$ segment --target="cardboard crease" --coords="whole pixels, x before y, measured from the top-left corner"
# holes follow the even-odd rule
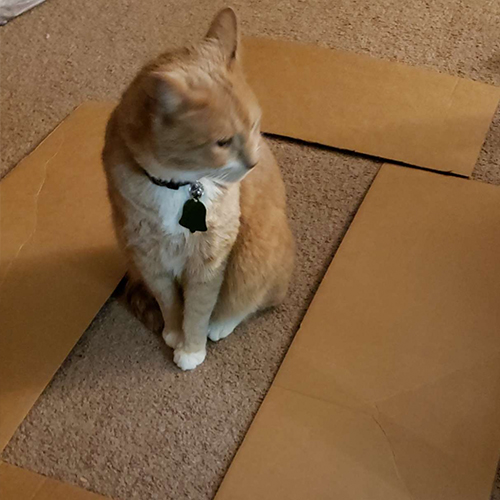
[[[34,237],[36,233],[38,224],[38,209],[40,196],[46,184],[48,173],[49,164],[53,161],[60,152],[65,141],[64,133],[59,146],[59,147],[52,157],[45,162],[43,166],[43,176],[38,190],[34,196],[34,218],[33,229],[26,239],[19,247],[15,256],[10,262],[4,272],[4,274],[0,283],[0,291],[9,274],[9,273],[17,260],[23,249]]]
[[[375,401],[370,404],[376,405],[375,406],[389,401],[400,396],[411,393],[416,393],[440,382],[461,372],[471,370],[482,365],[498,358],[500,363],[500,349],[492,355],[468,365],[459,367],[447,373],[445,373],[433,379],[418,385],[414,387],[406,388],[388,396]]]
[[[391,452],[395,471],[397,476],[403,487],[406,491],[409,498],[409,500],[414,500],[414,499],[408,486],[401,473],[399,468],[395,450],[394,449],[388,434],[381,423],[375,415],[371,415],[376,425],[377,425],[384,436]],[[373,406],[377,414],[380,415],[380,411],[375,403]]]
[[[301,396],[334,406],[360,414],[372,419],[383,435],[386,441],[391,454],[396,474],[401,484],[406,491],[410,500],[414,500],[408,487],[400,471],[395,451],[388,434],[385,430],[382,424],[377,417],[382,414],[381,413],[376,403],[364,402],[367,406],[373,410],[373,413],[367,412],[360,408],[356,408],[352,406],[328,399],[309,394],[305,392],[279,384],[279,382],[275,382],[273,385],[285,391],[297,394]]]

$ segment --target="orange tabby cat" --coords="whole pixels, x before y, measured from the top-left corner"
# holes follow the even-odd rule
[[[205,38],[197,45],[164,54],[144,67],[127,89],[109,121],[103,155],[116,231],[121,245],[128,258],[130,280],[156,299],[164,319],[163,338],[174,351],[174,361],[183,370],[193,369],[205,360],[207,336],[214,341],[224,338],[248,315],[260,309],[280,303],[286,294],[293,266],[294,244],[286,215],[285,190],[279,169],[259,130],[260,110],[254,96],[245,81],[239,64],[237,19],[232,9],[225,9],[216,16]],[[156,307],[151,299],[148,307]]]

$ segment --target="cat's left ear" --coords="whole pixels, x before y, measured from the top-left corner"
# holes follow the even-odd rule
[[[216,15],[207,33],[206,38],[211,39],[216,39],[220,44],[224,57],[228,64],[230,64],[237,58],[237,54],[239,42],[239,33],[237,17],[233,9],[229,8],[225,8]]]

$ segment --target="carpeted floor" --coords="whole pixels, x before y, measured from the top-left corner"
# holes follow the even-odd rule
[[[212,497],[277,369],[314,292],[380,164],[375,160],[283,140],[272,140],[272,148],[282,166],[289,193],[290,211],[299,246],[298,266],[289,298],[281,308],[253,319],[222,343],[211,347],[206,363],[193,373],[181,373],[172,365],[171,354],[158,338],[143,328],[114,298],[107,303],[19,429],[3,456],[5,460],[119,499],[207,499]],[[225,4],[220,1],[124,0],[111,2],[50,0],[1,29],[1,110],[3,173],[9,170],[79,103],[87,99],[115,99],[141,63],[167,46],[202,35],[214,13]],[[245,34],[280,37],[361,52],[500,85],[500,40],[498,36],[500,0],[449,0],[402,2],[395,0],[304,1],[238,0],[231,3],[239,12]],[[500,185],[500,113],[497,113],[473,177]]]

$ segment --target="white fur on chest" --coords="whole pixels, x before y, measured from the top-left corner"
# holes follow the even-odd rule
[[[185,186],[181,187],[177,190],[172,190],[168,188],[153,186],[152,192],[153,204],[157,212],[157,215],[161,222],[162,229],[169,235],[178,235],[183,234],[188,235],[189,231],[179,224],[186,201],[190,198],[189,191],[189,186]]]
[[[148,180],[144,182],[127,184],[123,186],[127,200],[131,204],[127,220],[127,240],[130,245],[141,251],[144,260],[143,265],[153,268],[160,268],[168,270],[176,277],[182,276],[186,263],[198,250],[200,239],[194,234],[179,224],[185,203],[190,197],[190,191],[189,186],[183,186],[176,190],[158,186]],[[203,185],[204,193],[201,199],[209,214],[220,193],[220,189],[211,181],[204,179],[200,181]]]
[[[189,198],[189,186],[180,187],[179,190],[172,190],[162,187],[154,186],[157,214],[161,229],[159,246],[157,247],[158,257],[162,267],[170,270],[175,277],[181,277],[185,267],[188,258],[192,253],[194,249],[193,238],[188,229],[181,226],[179,222],[181,218],[184,205]],[[205,204],[207,200],[203,200]]]

